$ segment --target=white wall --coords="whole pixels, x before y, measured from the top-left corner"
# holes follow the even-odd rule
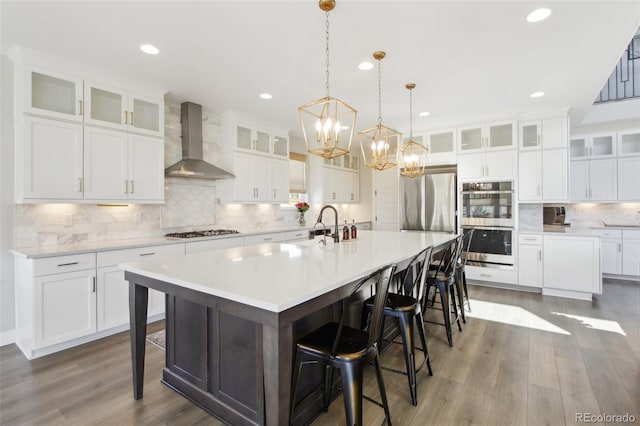
[[[14,138],[13,121],[13,62],[5,55],[0,55],[0,62],[0,167],[0,346],[13,340],[13,330],[15,326],[13,262],[13,257],[9,251],[14,246],[14,216],[13,193],[14,170],[13,161]]]

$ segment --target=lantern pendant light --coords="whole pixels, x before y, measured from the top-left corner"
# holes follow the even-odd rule
[[[400,175],[412,178],[420,176],[425,174],[428,150],[425,146],[413,140],[412,127],[412,90],[417,86],[413,83],[408,83],[405,87],[409,90],[410,98],[410,135],[409,140],[401,145],[399,149],[400,153],[399,158]]]
[[[318,156],[328,159],[334,158],[349,153],[357,113],[355,109],[338,99],[330,97],[329,90],[329,12],[335,8],[335,0],[319,0],[319,8],[325,12],[326,19],[325,26],[326,58],[325,62],[326,70],[326,96],[298,107],[299,119],[302,129],[307,151]]]
[[[367,166],[380,171],[396,166],[398,153],[398,148],[402,139],[401,133],[382,124],[381,105],[381,61],[387,54],[382,51],[377,51],[372,55],[378,62],[378,123],[374,126],[358,133],[363,157]]]

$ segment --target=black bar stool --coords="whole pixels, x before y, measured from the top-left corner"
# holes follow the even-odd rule
[[[433,375],[427,347],[422,310],[422,305],[424,298],[426,277],[431,257],[432,248],[429,247],[413,257],[408,266],[400,275],[402,275],[400,283],[396,292],[389,292],[384,309],[384,316],[397,318],[403,346],[406,368],[406,372],[383,367],[382,368],[395,372],[407,375],[412,404],[417,406],[417,397],[416,374],[426,362],[429,375]],[[416,369],[415,354],[414,325],[415,319],[421,343],[424,359],[420,366]],[[365,300],[362,318],[363,328],[374,308],[374,297]],[[382,348],[383,336],[380,332],[378,347]]]
[[[433,269],[429,269],[427,277],[427,294],[433,286],[440,295],[440,300],[443,313],[444,324],[436,323],[445,326],[447,338],[449,346],[453,346],[452,333],[452,322],[457,323],[460,332],[462,329],[455,299],[456,291],[456,279],[455,270],[462,246],[461,241],[463,236],[459,235],[449,246],[444,252],[437,264],[437,268]],[[454,312],[454,319],[451,318],[451,308]],[[435,299],[435,292],[431,304],[434,305]]]
[[[468,293],[465,270],[465,266],[468,259],[468,254],[474,230],[474,228],[469,229],[463,234],[461,252],[455,270],[458,294],[460,308],[463,321],[466,324],[465,305],[467,306],[469,311],[471,312],[471,308]]]
[[[392,425],[379,361],[378,340],[382,327],[383,312],[390,281],[396,268],[395,264],[389,265],[358,281],[348,297],[343,300],[343,312],[339,323],[330,322],[301,338],[297,343],[294,367],[293,371],[290,422],[294,420],[296,393],[303,364],[316,363],[325,365],[323,392],[323,403],[326,412],[330,401],[335,367],[340,370],[347,425],[362,426],[363,367],[373,360],[382,402],[378,402],[364,396],[384,409],[386,424]],[[346,308],[353,297],[363,285],[372,279],[376,279],[376,291],[373,311],[367,332],[344,325]]]

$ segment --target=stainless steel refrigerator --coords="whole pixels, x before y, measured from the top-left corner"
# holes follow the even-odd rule
[[[457,170],[455,166],[436,167],[429,167],[424,176],[414,178],[400,177],[400,218],[401,230],[445,232],[457,232],[457,183],[456,174]]]

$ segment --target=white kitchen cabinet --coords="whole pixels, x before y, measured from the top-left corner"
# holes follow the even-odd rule
[[[52,201],[60,199],[71,200],[80,200],[83,196],[83,146],[82,125],[60,121],[27,116],[23,116],[22,142],[16,145],[17,162],[16,171],[16,200],[20,202],[38,201]]]
[[[601,158],[608,158],[615,157],[616,153],[616,137],[615,133],[608,133],[604,134],[577,135],[572,136],[569,144],[570,160],[587,160]]]
[[[456,163],[457,132],[456,129],[443,129],[427,133],[427,141],[426,145],[429,151],[427,155],[427,165],[453,164]],[[416,142],[422,143],[422,141],[416,138]]]
[[[85,80],[85,124],[90,124],[156,136],[164,136],[164,98],[134,93],[122,88]]]
[[[631,230],[625,229],[623,232],[623,246],[622,271],[623,275],[627,275],[631,276],[640,277],[640,230]]]
[[[514,179],[517,167],[517,157],[516,152],[512,150],[507,151],[485,152],[470,154],[458,155],[458,178],[467,180],[474,179]]]
[[[593,231],[594,235],[600,236],[601,240],[602,264],[602,273],[611,274],[617,275],[622,274],[622,230],[616,229],[594,229]]]
[[[566,149],[543,149],[542,154],[542,201],[549,202],[568,201],[568,191],[569,181],[568,183],[569,167]]]
[[[309,238],[309,231],[307,230],[300,230],[298,231],[288,231],[286,234],[286,241],[295,241],[308,240]]]
[[[630,156],[640,156],[640,129],[634,129],[632,130],[621,131],[617,133],[618,146],[617,153],[619,157]]]
[[[542,235],[528,234],[520,234],[518,238],[518,285],[541,288],[543,281],[542,246]]]
[[[519,146],[521,151],[540,149],[566,148],[568,136],[567,131],[568,125],[566,117],[556,117],[546,119],[523,122],[519,124]]]
[[[601,294],[602,290],[601,264],[600,257],[600,238],[589,236],[551,235],[545,234],[543,238],[543,263],[544,267],[543,278],[543,294],[591,300],[593,294]]]
[[[96,261],[97,265],[97,330],[100,331],[129,324],[129,283],[125,280],[124,271],[117,266],[121,263],[139,261],[169,255],[184,255],[185,247],[183,243],[175,244],[98,252]],[[163,314],[165,310],[164,293],[150,289],[149,296],[147,316],[152,319]]]
[[[273,135],[273,152],[274,156],[283,157],[281,158],[288,159],[289,153],[289,141],[287,136],[279,135],[275,132]]]
[[[234,173],[236,177],[232,180],[233,186],[233,198],[232,202],[271,202],[274,200],[273,193],[273,188],[272,159],[250,154],[236,153]]]
[[[59,346],[69,340],[83,338],[90,335],[96,331],[96,257],[94,252],[85,254],[54,256],[46,258],[31,259],[20,255],[15,256],[15,271],[16,289],[15,293],[16,321],[16,344],[29,359],[54,347]]]
[[[506,121],[489,124],[463,127],[458,129],[458,153],[462,154],[465,153],[478,152],[486,150],[513,149],[516,147],[515,142],[517,139],[517,129],[515,121]]]
[[[84,196],[85,200],[162,202],[164,198],[164,145],[162,139],[89,126],[85,126],[85,140],[84,171],[85,179]]]
[[[23,93],[24,97],[22,101],[24,105],[23,111],[28,114],[38,115],[56,119],[68,120],[81,123],[83,119],[83,78],[71,74],[34,66],[26,66],[24,70],[25,74],[25,83]]]
[[[617,159],[617,179],[618,201],[631,201],[636,202],[640,201],[640,156],[634,157],[625,157]]]
[[[617,168],[615,159],[600,159],[602,160],[579,161],[570,161],[570,197],[572,201],[615,201],[617,198]]]
[[[225,139],[230,145],[231,150],[270,156],[282,159],[288,159],[289,153],[289,145],[288,132],[277,126],[270,125],[238,112],[234,111],[226,111],[222,117],[222,133]]]
[[[289,180],[290,176],[289,171],[289,161],[287,160],[271,159],[271,202],[276,202],[285,204],[289,202]]]
[[[330,167],[322,167],[322,177],[323,203],[355,203],[359,202],[359,174]]]
[[[232,237],[228,238],[219,238],[207,240],[199,241],[192,241],[186,242],[185,249],[186,254],[208,251],[214,250],[218,250],[236,247],[241,247],[245,244],[244,241],[244,237]]]
[[[519,201],[540,201],[542,198],[542,151],[531,151],[529,152],[521,152],[519,155],[518,178],[518,195]]]

